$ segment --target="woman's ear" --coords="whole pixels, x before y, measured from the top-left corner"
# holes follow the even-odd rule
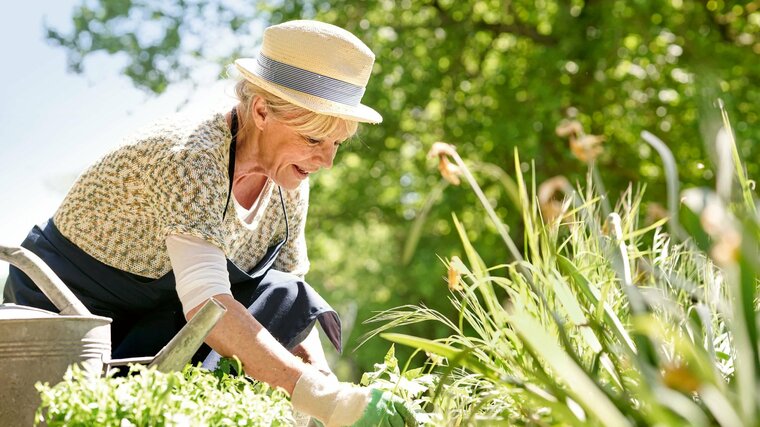
[[[251,106],[250,110],[253,121],[255,125],[259,130],[263,130],[266,119],[268,114],[266,102],[264,99],[258,96],[254,96],[253,100],[251,102]]]

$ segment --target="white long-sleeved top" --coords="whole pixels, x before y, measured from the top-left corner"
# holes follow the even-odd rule
[[[200,238],[189,235],[171,234],[166,239],[167,249],[174,273],[177,293],[183,308],[185,315],[191,310],[215,295],[224,294],[231,294],[231,287],[224,252],[216,246]],[[236,214],[240,220],[247,224],[251,223],[261,205],[259,197],[250,209],[245,208],[232,196]]]

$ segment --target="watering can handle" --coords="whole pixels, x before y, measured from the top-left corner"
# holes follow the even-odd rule
[[[190,360],[203,343],[207,336],[227,310],[223,304],[214,298],[210,298],[193,317],[155,357],[144,357],[117,359],[112,359],[106,362],[105,373],[112,367],[138,363],[147,364],[161,372],[181,371]]]
[[[91,313],[51,269],[36,254],[22,247],[16,247],[0,246],[0,259],[8,262],[23,271],[42,291],[64,315],[77,315],[90,316]]]
[[[150,363],[149,367],[154,367],[161,372],[181,371],[184,366],[190,361],[193,355],[203,343],[205,339],[227,310],[223,304],[214,298],[210,298],[195,315],[155,357]]]

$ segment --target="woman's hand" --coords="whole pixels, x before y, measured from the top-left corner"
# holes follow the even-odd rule
[[[336,375],[328,368],[329,369],[319,369],[318,371],[327,377],[328,380],[335,381],[339,381]]]
[[[391,427],[412,426],[418,425],[412,412],[401,398],[390,393],[364,387],[359,387],[349,383],[339,382],[314,371],[306,371],[299,379],[291,396],[291,401],[295,410],[314,417],[323,422],[326,427],[349,426],[387,426]]]

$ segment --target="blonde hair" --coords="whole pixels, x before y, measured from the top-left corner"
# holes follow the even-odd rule
[[[300,134],[314,139],[321,140],[333,134],[337,131],[343,132],[346,138],[352,137],[358,129],[358,122],[337,117],[319,114],[295,105],[276,96],[240,76],[235,87],[235,92],[239,101],[238,110],[238,117],[250,117],[252,103],[256,96],[262,98],[266,104],[267,111],[279,121]],[[245,122],[241,126],[241,132],[244,132]]]

